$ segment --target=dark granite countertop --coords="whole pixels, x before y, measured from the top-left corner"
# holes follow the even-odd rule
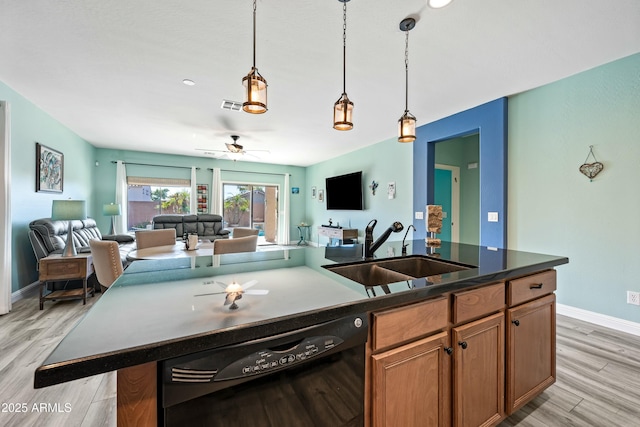
[[[268,336],[336,319],[348,315],[404,304],[486,283],[520,276],[568,263],[568,258],[564,257],[443,242],[442,246],[428,256],[471,266],[466,270],[391,284],[375,291],[325,269],[323,265],[363,261],[361,245],[338,247],[314,247],[156,261],[135,261],[53,351],[41,366],[36,369],[34,385],[38,388],[154,361],[163,360],[213,348]],[[269,290],[267,295],[243,295],[237,310],[230,310],[224,304],[224,285],[234,280],[242,284],[256,279],[258,283],[251,288]],[[401,251],[401,242],[388,242],[377,251],[378,259],[395,258]],[[423,240],[410,241],[409,254],[424,255],[430,252]]]

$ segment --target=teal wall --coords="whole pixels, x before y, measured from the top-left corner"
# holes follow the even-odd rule
[[[112,203],[115,199],[115,188],[116,166],[113,161],[121,160],[125,162],[169,166],[198,167],[197,174],[197,184],[208,184],[211,192],[212,173],[211,168],[220,167],[222,181],[244,182],[259,184],[271,184],[280,185],[283,189],[284,181],[284,173],[290,173],[290,187],[300,187],[301,194],[290,194],[290,234],[292,242],[299,235],[296,226],[305,219],[305,205],[303,188],[305,188],[305,168],[299,167],[215,159],[211,158],[171,155],[126,150],[96,149],[95,158],[99,165],[93,167],[96,169],[94,208],[95,212],[99,212],[96,218],[100,229],[105,232],[109,229],[110,217],[105,217],[101,215],[103,204]],[[190,179],[190,169],[170,167],[142,166],[126,164],[127,175],[132,176],[178,178]],[[282,197],[280,203],[282,209]]]
[[[34,219],[51,216],[52,201],[56,199],[85,199],[90,207],[92,203],[93,164],[89,161],[93,156],[96,149],[11,88],[0,82],[0,99],[7,101],[11,111],[11,188],[12,244],[12,291],[15,291],[37,280],[36,261],[28,240],[28,223]],[[36,153],[36,141],[64,154],[64,178],[63,193],[35,193]],[[89,208],[89,216],[94,214]]]
[[[509,98],[508,242],[510,248],[568,256],[571,263],[558,269],[558,302],[564,304],[640,323],[640,307],[626,304],[626,290],[640,291],[638,253],[640,198],[637,190],[640,176],[640,53]],[[577,170],[588,155],[591,144],[596,158],[604,164],[604,169],[592,182]]]
[[[460,229],[459,242],[478,245],[480,238],[480,199],[479,195],[480,189],[479,140],[478,134],[447,140],[436,143],[435,156],[435,163],[460,167]],[[473,162],[478,163],[479,167],[474,169],[468,169],[467,165]]]
[[[303,191],[306,203],[307,221],[312,225],[310,233],[313,241],[318,242],[317,226],[328,223],[329,218],[344,227],[358,228],[360,241],[363,241],[364,228],[370,220],[377,219],[378,223],[374,231],[374,238],[376,238],[395,221],[400,221],[407,228],[412,222],[413,199],[412,190],[412,144],[400,144],[395,137],[336,158],[307,167],[307,187]],[[311,197],[310,190],[314,185],[318,190],[325,189],[325,178],[358,171],[363,171],[364,211],[353,211],[327,210],[325,203]],[[387,187],[390,182],[396,182],[396,197],[392,200],[387,198]],[[402,240],[405,231],[391,234],[390,240]],[[368,186],[375,180],[379,185],[374,196]],[[327,244],[327,238],[321,237],[320,244]],[[410,232],[408,239],[412,237]]]

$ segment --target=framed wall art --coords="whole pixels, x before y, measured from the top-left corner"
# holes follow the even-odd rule
[[[197,184],[197,213],[200,214],[204,213],[208,213],[208,184]]]
[[[60,152],[39,143],[36,143],[36,192],[48,192],[63,193],[64,166],[64,155]]]

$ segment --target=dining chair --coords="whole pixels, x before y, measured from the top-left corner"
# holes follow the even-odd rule
[[[232,229],[232,238],[236,238],[248,236],[257,235],[259,234],[259,230],[257,229],[241,227],[237,227]]]
[[[150,247],[169,245],[174,245],[176,242],[176,232],[174,228],[166,228],[168,229],[147,230],[135,231],[136,239],[136,245],[138,250]]]
[[[219,254],[223,254],[243,252],[255,252],[257,248],[258,235],[251,235],[251,236],[247,236],[228,239],[217,239],[214,241],[213,252],[214,255]]]
[[[112,285],[115,280],[123,273],[123,268],[117,241],[105,241],[94,239],[89,241],[92,256],[93,264],[97,279],[103,292]]]

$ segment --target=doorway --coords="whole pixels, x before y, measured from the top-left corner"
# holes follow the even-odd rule
[[[443,230],[440,238],[446,241],[449,236],[452,242],[479,245],[480,239],[480,174],[479,151],[479,133],[473,133],[466,136],[444,140],[435,144],[434,195],[434,204],[443,205]],[[450,229],[450,234],[444,234]],[[445,212],[448,218],[444,218]]]
[[[426,204],[433,204],[434,167],[435,147],[442,141],[472,134],[479,134],[479,165],[478,169],[480,186],[479,201],[480,210],[477,218],[479,230],[480,246],[507,248],[507,98],[503,97],[421,126],[416,129],[418,138],[413,145],[413,204],[414,212],[423,212]],[[427,231],[423,221],[417,221],[416,237],[424,237]],[[497,214],[499,222],[489,221],[489,213]],[[461,192],[461,202],[466,197]],[[461,168],[462,174],[465,168]]]
[[[259,232],[258,245],[277,244],[278,192],[278,187],[271,185],[261,185],[246,183],[223,183],[222,194],[223,199],[222,204],[224,210],[225,228],[232,229],[238,227],[257,229]]]
[[[443,216],[442,231],[438,237],[445,241],[455,242],[459,242],[459,232],[460,226],[459,222],[460,208],[460,168],[455,166],[436,164],[434,176],[434,204],[442,206],[443,212]]]

